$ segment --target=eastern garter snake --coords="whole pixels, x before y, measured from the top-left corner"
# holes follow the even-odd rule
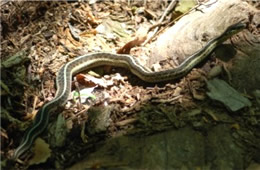
[[[50,112],[52,112],[58,108],[58,106],[61,106],[65,104],[69,96],[71,89],[71,79],[73,75],[81,71],[102,65],[110,65],[120,67],[126,67],[134,74],[144,81],[153,83],[171,80],[179,78],[186,74],[196,65],[206,58],[218,45],[222,43],[230,37],[245,28],[245,24],[238,23],[228,27],[223,33],[210,41],[201,49],[197,52],[190,56],[180,65],[176,68],[168,70],[156,72],[151,71],[140,64],[131,56],[122,54],[102,53],[94,53],[81,56],[69,62],[62,67],[58,73],[56,80],[57,90],[56,94],[53,100],[52,100],[46,104],[38,111],[32,127],[27,129],[19,147],[15,150],[14,159],[18,158],[29,149],[34,141],[46,128],[48,124],[49,120]]]

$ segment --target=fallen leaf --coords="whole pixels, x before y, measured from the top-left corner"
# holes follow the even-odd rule
[[[175,11],[180,11],[178,12],[184,13],[188,12],[190,9],[196,5],[196,2],[193,0],[186,1],[188,0],[182,0],[178,3],[180,4],[176,7]]]
[[[127,43],[121,48],[116,52],[119,54],[129,54],[131,49],[132,48],[136,46],[141,45],[147,38],[148,29],[146,28],[141,27],[137,32],[136,35],[136,37],[132,40]]]
[[[250,107],[252,104],[249,100],[238,92],[232,87],[229,84],[222,80],[216,78],[207,82],[207,86],[209,90],[209,92],[207,92],[207,95],[212,99],[221,102],[232,111],[236,111],[242,108],[246,107]]]
[[[51,149],[49,148],[49,144],[46,143],[43,139],[39,138],[38,137],[35,141],[35,144],[33,148],[34,150],[34,154],[32,158],[32,159],[29,160],[29,165],[31,165],[38,164],[46,162],[46,161],[51,155]]]

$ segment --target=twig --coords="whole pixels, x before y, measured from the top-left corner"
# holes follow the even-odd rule
[[[160,19],[156,25],[158,25],[158,27],[156,27],[152,34],[143,44],[144,45],[145,45],[151,41],[154,37],[156,33],[159,29],[162,24],[159,24],[163,22],[163,21],[170,11],[172,11],[172,10],[176,5],[178,1],[179,0],[172,0],[170,4],[169,5]],[[153,25],[152,27],[154,27]]]

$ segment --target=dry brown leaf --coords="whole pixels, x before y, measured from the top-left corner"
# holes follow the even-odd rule
[[[136,46],[140,45],[145,41],[147,37],[148,29],[146,28],[141,27],[137,32],[136,35],[136,37],[132,40],[127,43],[121,48],[116,52],[119,54],[129,54],[131,49],[132,48]]]
[[[78,48],[76,47],[81,47],[82,45],[83,44],[75,40],[72,36],[69,28],[66,28],[65,32],[66,36],[69,41],[68,44],[70,42],[73,46],[74,44],[74,48],[72,49]],[[66,45],[68,45],[67,43]]]
[[[92,37],[92,36],[97,34],[97,31],[94,29],[90,29],[92,30],[87,30],[80,33],[81,38],[82,37],[87,37],[85,38],[91,37]]]
[[[107,87],[107,84],[105,80],[103,79],[94,77],[89,75],[79,74],[76,77],[77,82],[79,82],[81,84],[89,87],[93,87],[97,85],[101,87]]]
[[[96,86],[96,83],[95,83],[88,78],[90,76],[87,76],[83,74],[77,74],[76,77],[76,81],[81,84],[87,87],[92,87]]]

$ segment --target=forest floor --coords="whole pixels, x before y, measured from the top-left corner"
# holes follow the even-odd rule
[[[1,155],[1,168],[6,169],[60,169],[72,166],[71,169],[97,168],[120,169],[245,169],[250,165],[260,168],[260,144],[259,120],[260,114],[259,101],[253,95],[234,92],[244,103],[236,109],[220,101],[213,100],[214,91],[211,87],[216,83],[225,84],[223,88],[232,89],[219,79],[212,81],[208,78],[209,72],[207,62],[201,67],[193,69],[189,74],[178,80],[157,84],[150,84],[142,81],[126,69],[106,66],[99,67],[77,75],[73,78],[73,85],[71,95],[65,107],[51,114],[48,128],[35,143],[34,148],[20,160],[16,162],[10,161],[15,150],[19,145],[26,129],[30,126],[37,111],[46,103],[54,98],[56,90],[55,85],[56,74],[62,65],[81,55],[96,52],[129,53],[139,60],[141,64],[148,66],[154,70],[163,70],[172,68],[171,62],[165,61],[152,65],[146,64],[152,47],[150,41],[143,45],[152,29],[156,28],[156,24],[170,3],[163,1],[118,1],[60,2],[4,2],[1,6]],[[180,7],[176,7],[167,20],[176,19],[184,13]],[[214,59],[210,59],[211,66],[217,64]],[[192,4],[187,4],[181,8],[188,8]],[[166,27],[163,23],[161,27]]]

